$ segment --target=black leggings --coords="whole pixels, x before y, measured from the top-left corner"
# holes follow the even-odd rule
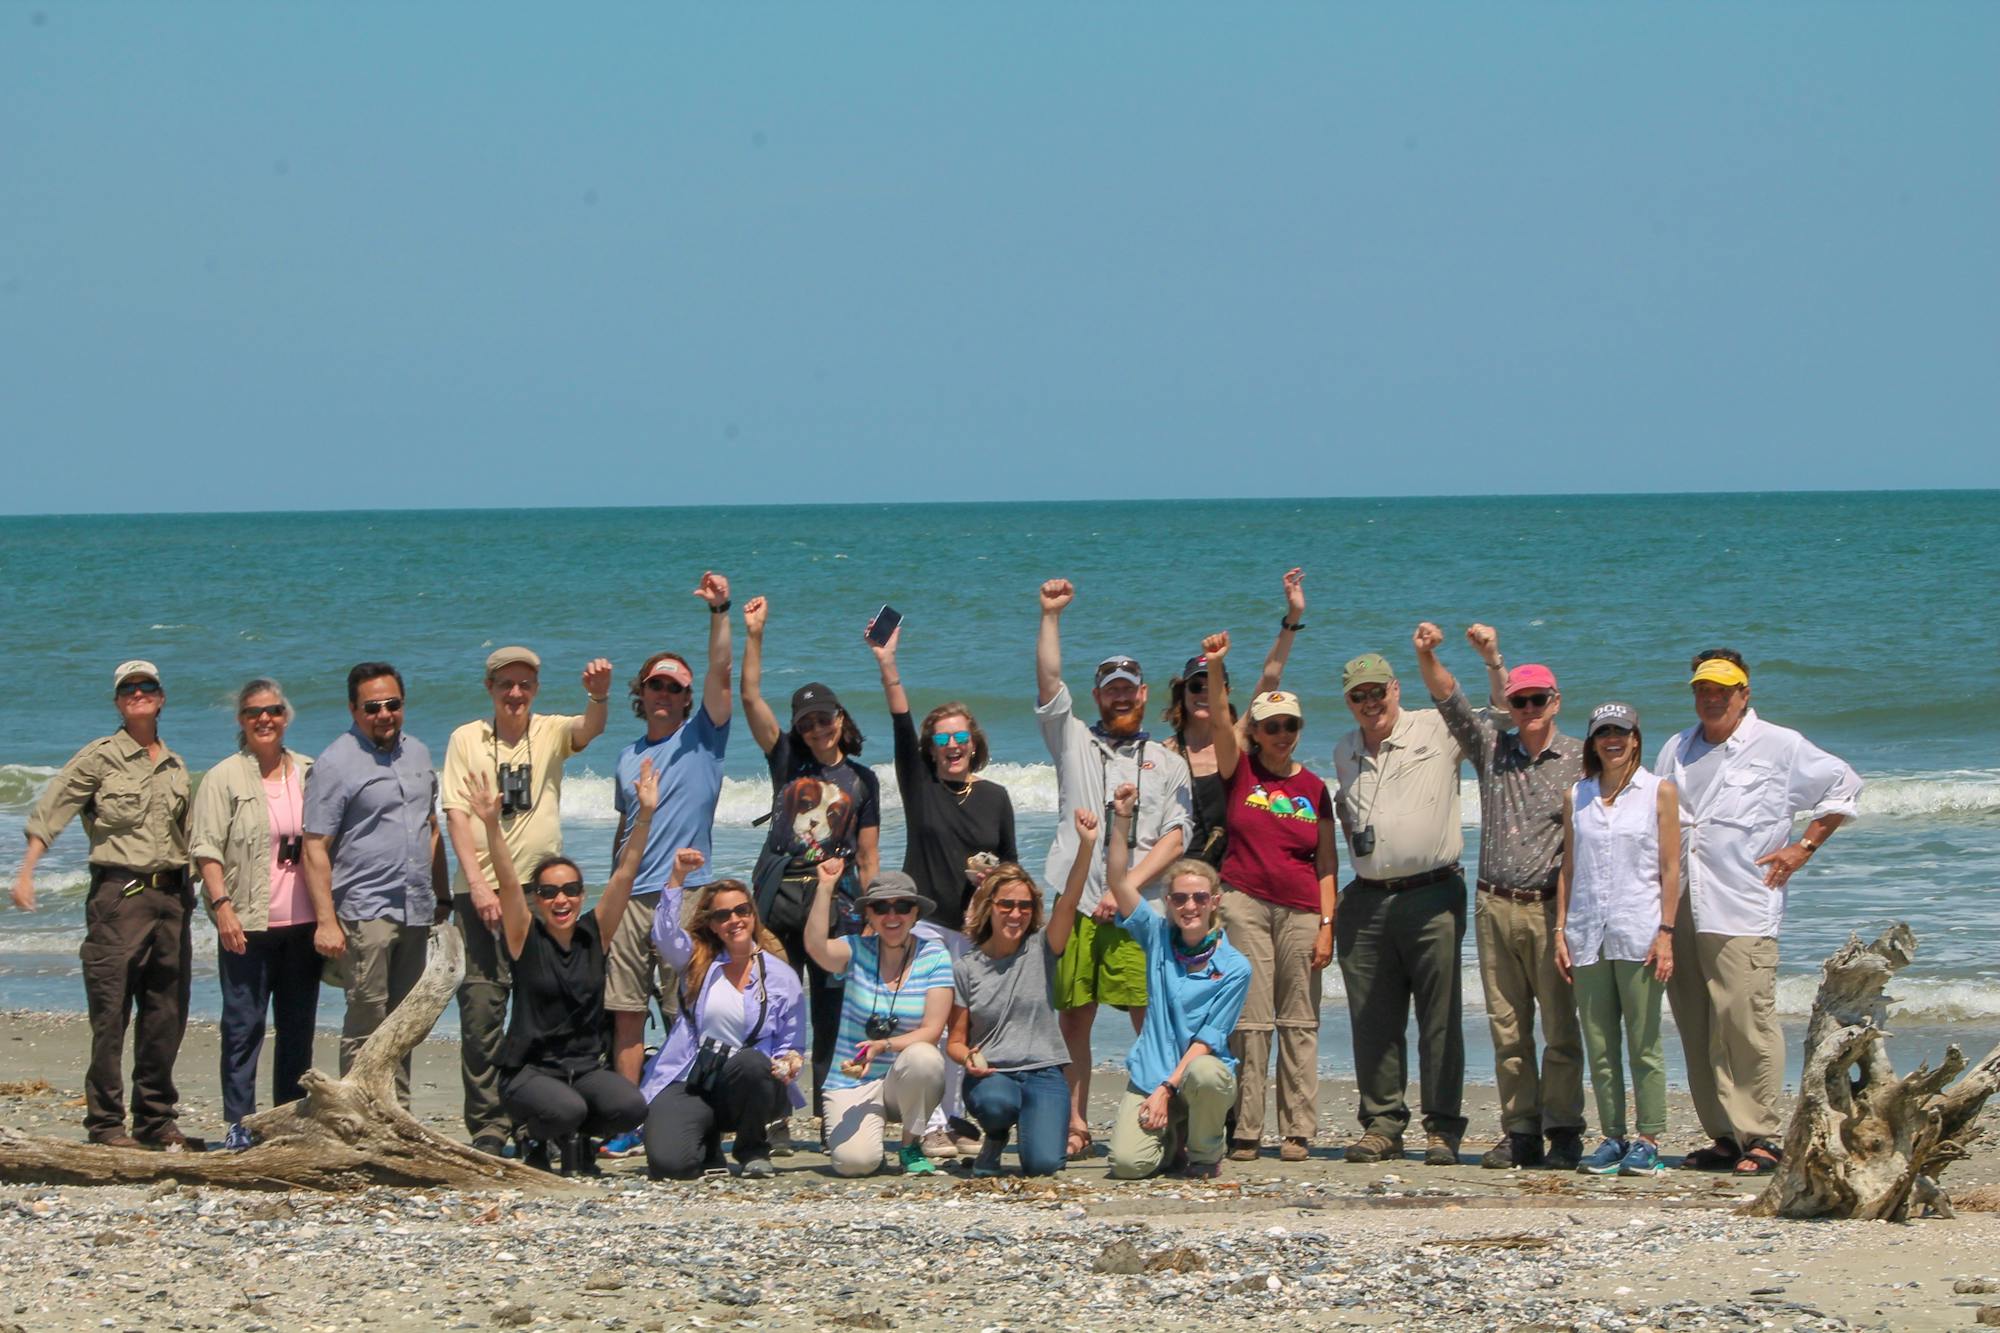
[[[769,1155],[768,1124],[786,1115],[789,1105],[786,1085],[771,1072],[771,1057],[754,1047],[737,1050],[724,1065],[711,1088],[700,1094],[689,1091],[683,1079],[660,1091],[646,1112],[644,1140],[649,1172],[655,1178],[691,1179],[700,1176],[708,1166],[721,1163],[720,1139],[725,1131],[734,1135],[733,1154],[739,1163]]]
[[[776,933],[780,943],[799,974],[806,993],[811,1024],[812,1115],[823,1115],[823,1086],[830,1072],[844,995],[844,978],[840,975],[827,972],[810,958],[805,948],[803,931]]]
[[[646,1105],[637,1087],[614,1071],[600,1067],[570,1078],[555,1070],[530,1066],[510,1072],[502,1079],[501,1100],[514,1124],[530,1137],[547,1142],[563,1140],[581,1131],[594,1138],[608,1138],[635,1128],[646,1118]]]

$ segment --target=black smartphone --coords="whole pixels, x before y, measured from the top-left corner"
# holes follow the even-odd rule
[[[885,603],[870,623],[866,635],[869,642],[877,646],[886,646],[891,636],[901,623],[902,615],[893,608]]]

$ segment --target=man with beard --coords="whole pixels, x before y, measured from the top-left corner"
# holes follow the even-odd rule
[[[347,688],[353,726],[329,745],[310,769],[304,793],[302,865],[315,916],[314,948],[338,966],[348,997],[340,1044],[339,1073],[346,1075],[365,1040],[404,999],[424,972],[431,926],[443,922],[452,910],[443,847],[435,815],[439,787],[428,747],[403,732],[405,693],[402,675],[387,662],[362,662],[349,670]],[[398,1098],[408,1108],[410,1059],[406,1056],[396,1071]]]
[[[1193,825],[1191,777],[1185,762],[1142,730],[1147,693],[1139,663],[1124,655],[1107,658],[1096,669],[1092,694],[1100,719],[1088,726],[1074,715],[1071,695],[1061,675],[1060,616],[1076,594],[1069,580],[1051,579],[1040,587],[1041,615],[1037,646],[1038,721],[1058,775],[1057,830],[1045,867],[1045,883],[1064,884],[1080,846],[1071,811],[1105,809],[1109,794],[1126,782],[1138,789],[1138,811],[1131,825],[1129,880],[1157,900],[1154,879],[1182,853]],[[1091,1144],[1087,1115],[1091,1064],[1090,1033],[1100,1002],[1126,1010],[1136,1033],[1143,1023],[1147,1001],[1145,952],[1137,940],[1115,924],[1117,903],[1106,894],[1102,850],[1096,850],[1073,935],[1057,969],[1056,1000],[1070,1061],[1066,1070],[1072,1097],[1069,1152],[1072,1158],[1088,1155]]]

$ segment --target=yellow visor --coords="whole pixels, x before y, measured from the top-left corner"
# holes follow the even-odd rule
[[[1702,662],[1689,680],[1690,685],[1708,682],[1728,687],[1747,686],[1749,679],[1747,673],[1740,667],[1726,659],[1712,658]]]

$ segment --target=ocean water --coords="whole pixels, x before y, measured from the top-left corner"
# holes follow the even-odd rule
[[[2000,1041],[2000,618],[2000,492],[1746,495],[238,514],[0,519],[0,835],[11,880],[27,810],[49,776],[82,743],[115,727],[108,675],[127,656],[157,661],[169,689],[163,734],[199,772],[232,748],[234,689],[253,674],[281,679],[298,710],[290,741],[313,753],[345,727],[344,670],[363,657],[394,661],[408,680],[408,727],[439,754],[452,727],[490,711],[479,678],[491,647],[525,641],[544,656],[543,710],[581,709],[580,666],[601,653],[629,674],[650,651],[674,647],[701,663],[708,615],[689,591],[705,568],[728,573],[737,606],[759,592],[772,599],[765,687],[775,701],[811,678],[831,684],[860,724],[884,780],[884,863],[897,864],[902,838],[877,675],[859,630],[883,601],[905,612],[902,673],[919,710],[950,697],[967,701],[991,736],[995,777],[1013,794],[1028,864],[1038,870],[1057,817],[1053,773],[1032,720],[1036,585],[1051,575],[1073,578],[1080,594],[1064,619],[1066,676],[1080,693],[1093,662],[1116,651],[1139,656],[1164,707],[1166,678],[1209,631],[1231,629],[1240,661],[1261,660],[1282,609],[1280,574],[1294,563],[1307,569],[1308,621],[1284,679],[1306,704],[1305,759],[1323,772],[1348,719],[1338,693],[1339,663],[1362,650],[1385,651],[1419,695],[1408,635],[1422,618],[1447,627],[1446,664],[1477,683],[1477,662],[1456,632],[1475,619],[1496,624],[1509,661],[1546,660],[1560,675],[1572,730],[1598,701],[1620,697],[1641,709],[1648,753],[1690,721],[1685,666],[1694,649],[1727,643],[1749,658],[1758,710],[1848,758],[1867,778],[1861,822],[1844,829],[1795,883],[1782,948],[1781,1010],[1796,1024],[1809,1007],[1820,958],[1847,937],[1906,919],[1922,941],[1890,1012],[1899,1063]],[[73,826],[42,863],[40,911],[0,913],[0,1008],[78,1009],[85,842]],[[562,809],[568,847],[598,883],[609,864],[612,751],[639,728],[617,711],[609,733],[570,765]],[[721,867],[747,871],[761,835],[749,823],[769,806],[761,756],[743,727],[733,735],[715,845]],[[1491,1078],[1471,939],[1465,952],[1468,1058],[1474,1077]],[[1330,969],[1321,1054],[1331,1071],[1349,1066],[1344,997]],[[195,1009],[217,1012],[212,931],[198,932]],[[1475,860],[1478,805],[1467,782],[1468,865]],[[1099,1029],[1107,1053],[1130,1036],[1116,1015]]]

